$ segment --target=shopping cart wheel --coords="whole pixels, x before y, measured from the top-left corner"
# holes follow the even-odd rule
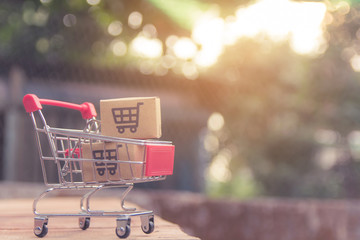
[[[121,134],[125,132],[125,128],[123,127],[117,127],[119,133]]]
[[[152,215],[144,215],[146,216],[141,216],[141,227],[142,231],[146,234],[149,234],[153,232],[154,230],[155,225],[154,224],[154,216]]]
[[[37,237],[41,238],[47,235],[48,231],[47,225],[48,223],[48,219],[46,218],[35,218],[34,221],[34,233]]]
[[[117,226],[115,230],[116,234],[119,238],[127,238],[130,234],[130,227],[131,219],[129,218],[119,218],[115,221],[117,221]]]
[[[90,224],[90,217],[80,217],[79,220],[79,225],[80,229],[85,230],[88,228],[89,228]]]

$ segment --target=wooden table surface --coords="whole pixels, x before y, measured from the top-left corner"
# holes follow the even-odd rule
[[[39,239],[33,234],[34,220],[34,216],[32,212],[32,205],[33,199],[25,198],[27,199],[0,199],[0,240],[33,239]],[[48,224],[48,233],[43,239],[73,239],[82,240],[99,239],[103,240],[108,239],[120,239],[115,235],[116,218],[105,217],[91,218],[90,228],[84,231],[78,227],[78,217],[50,217]],[[183,232],[177,225],[164,220],[155,215],[155,229],[153,233],[149,234],[144,234],[141,229],[140,216],[133,216],[131,219],[131,231],[130,236],[126,239],[175,239],[194,240],[199,238],[190,236]],[[42,200],[38,206],[38,213],[77,213],[79,208],[79,197],[54,197]],[[116,198],[109,197],[105,198],[93,198],[91,204],[91,209],[96,210],[119,210],[120,206],[120,201]],[[135,205],[127,203],[125,206],[133,207]]]

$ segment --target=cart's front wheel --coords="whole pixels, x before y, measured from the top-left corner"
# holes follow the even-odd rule
[[[147,223],[148,224],[142,224],[141,227],[142,231],[146,234],[149,234],[153,232],[155,227],[154,222],[154,218],[152,217],[150,217]]]
[[[90,217],[80,217],[79,220],[79,225],[80,229],[85,230],[88,228],[89,228],[90,224]]]
[[[34,233],[37,237],[41,238],[47,235],[48,231],[47,224],[43,224],[43,226],[42,227],[38,227],[34,228]]]
[[[116,235],[120,238],[127,238],[130,234],[130,227],[128,224],[127,226],[118,228],[116,228]]]
[[[34,220],[34,233],[37,237],[41,238],[47,235],[48,231],[47,225],[48,223],[48,218],[46,217],[35,217]]]
[[[127,238],[130,234],[130,222],[131,222],[130,218],[128,219],[117,219],[117,226],[115,230],[116,234],[119,238]]]

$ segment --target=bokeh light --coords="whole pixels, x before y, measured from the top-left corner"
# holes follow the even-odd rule
[[[32,25],[40,27],[45,26],[45,25],[47,22],[49,16],[49,12],[46,8],[42,7],[41,7],[36,10],[32,7],[27,7],[29,8],[24,9],[22,17],[24,22],[28,25]],[[15,15],[10,15],[10,19],[9,17],[10,25],[15,19],[14,20]]]
[[[165,43],[168,48],[172,49],[177,41],[178,41],[179,37],[174,35],[171,35],[167,37]]]
[[[37,51],[41,52],[39,53],[44,53],[48,51],[50,46],[50,44],[48,40],[49,39],[44,38],[40,38],[36,43],[36,47]]]
[[[117,36],[121,34],[123,30],[123,26],[121,22],[119,21],[114,21],[110,23],[107,30],[108,30],[108,33],[113,36]]]
[[[360,72],[360,55],[356,54],[350,59],[350,63],[354,71],[359,72]]]
[[[87,2],[88,4],[93,6],[97,5],[102,1],[100,0],[87,0]]]
[[[139,28],[142,24],[143,18],[142,14],[136,11],[135,11],[131,13],[128,18],[128,24],[131,28],[135,29]]]
[[[182,66],[182,72],[187,79],[194,80],[198,78],[199,73],[195,64],[191,62],[185,62]]]
[[[76,25],[77,21],[77,19],[75,15],[71,14],[66,14],[63,18],[63,22],[66,27],[72,27]]]
[[[114,55],[119,56],[124,56],[127,52],[127,46],[125,42],[121,40],[117,40],[117,39],[113,41],[112,41],[111,45],[111,49],[114,54]]]
[[[177,39],[173,46],[173,50],[175,54],[175,56],[181,59],[190,59],[194,57],[195,57],[197,51],[197,47],[193,41],[189,38],[184,37]]]
[[[204,141],[204,148],[209,152],[214,152],[218,151],[220,143],[220,142],[217,136],[210,132],[205,136]]]
[[[230,180],[232,175],[230,170],[229,167],[232,156],[231,152],[227,149],[223,149],[214,157],[211,164],[207,170],[208,179],[214,181],[222,182],[226,182]]]
[[[158,39],[152,39],[139,35],[132,41],[131,46],[132,49],[135,55],[147,58],[157,58],[162,56],[163,51],[162,42]]]
[[[173,55],[166,55],[162,57],[161,63],[164,68],[168,69],[173,68],[176,64],[177,60],[176,59]]]
[[[145,37],[152,38],[156,38],[157,36],[157,32],[156,27],[152,24],[147,24],[143,27],[143,31],[142,32]]]
[[[224,126],[225,123],[224,118],[220,113],[216,112],[214,113],[212,113],[208,120],[207,124],[208,128],[212,131],[217,131],[221,130]]]

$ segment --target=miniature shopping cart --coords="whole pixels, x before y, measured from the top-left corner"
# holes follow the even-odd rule
[[[112,110],[114,121],[118,126],[117,127],[118,131],[120,134],[124,133],[126,128],[129,128],[132,133],[134,133],[137,131],[139,120],[139,109],[142,104],[143,106],[143,102],[138,102],[136,106],[136,107],[115,108],[112,108]]]
[[[138,140],[104,136],[100,134],[100,121],[96,120],[96,111],[92,103],[84,103],[80,105],[47,99],[40,99],[35,95],[29,94],[24,96],[23,101],[26,111],[30,114],[35,130],[44,182],[49,188],[37,197],[33,202],[34,222],[34,234],[38,237],[44,237],[48,231],[48,219],[52,217],[78,217],[80,229],[86,230],[90,225],[90,217],[116,217],[116,235],[120,238],[127,238],[130,233],[131,216],[141,216],[141,227],[144,233],[148,234],[154,231],[154,215],[152,211],[141,211],[134,208],[125,208],[124,203],[126,195],[131,191],[134,183],[138,183],[162,180],[173,173],[174,147],[170,141]],[[39,213],[36,208],[40,200],[50,193],[63,190],[86,191],[80,201],[80,212],[59,214],[55,213]],[[86,121],[85,129],[79,130],[56,128],[48,126],[42,111],[42,105],[50,105],[78,110]],[[121,196],[121,209],[117,211],[90,210],[90,198],[101,189],[116,187],[125,188]]]

